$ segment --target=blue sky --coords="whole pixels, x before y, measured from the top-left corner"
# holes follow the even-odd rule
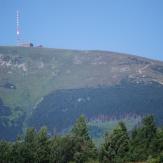
[[[0,0],[0,45],[16,45],[16,10],[20,10],[20,20],[21,24],[22,40],[30,41],[36,44],[41,44],[47,47],[75,49],[93,49],[106,50],[134,54],[151,58],[163,60],[163,0]]]

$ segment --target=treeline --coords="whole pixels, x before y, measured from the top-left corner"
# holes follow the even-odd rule
[[[48,136],[47,128],[41,128],[39,132],[32,128],[27,129],[26,134],[22,137],[18,137],[15,142],[0,141],[0,162],[3,163],[71,163],[94,163],[98,162],[103,163],[125,163],[138,162],[145,161],[149,163],[159,163],[163,162],[163,129],[156,127],[153,116],[148,116],[143,119],[141,125],[140,123],[138,127],[134,128],[132,132],[128,132],[124,123],[120,122],[110,135],[106,133],[104,143],[97,149],[89,134],[86,120],[84,116],[80,116],[78,120],[77,120],[69,134],[62,136]]]

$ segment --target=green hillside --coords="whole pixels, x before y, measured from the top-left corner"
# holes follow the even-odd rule
[[[124,113],[123,117],[131,113],[137,116],[155,112],[156,111],[158,115],[163,115],[161,111],[163,93],[163,62],[157,61],[135,56],[124,54],[102,51],[85,51],[58,49],[40,48],[8,47],[1,47],[0,48],[0,128],[2,132],[0,135],[1,138],[6,138],[11,139],[28,126],[34,126],[37,128],[42,127],[39,125],[47,125],[51,130],[55,130],[49,126],[54,126],[54,121],[56,124],[56,132],[63,132],[69,128],[74,121],[75,118],[81,114],[86,114],[90,120],[95,117],[96,118],[103,115],[119,118],[119,113]],[[137,101],[131,100],[132,102],[128,105],[126,99],[134,93]],[[125,89],[119,91],[118,86]],[[97,102],[91,102],[94,97]],[[114,100],[109,102],[109,97]],[[146,96],[150,94],[150,98]],[[142,106],[138,106],[141,102]],[[109,119],[104,120],[109,122]],[[102,103],[100,109],[100,102]],[[131,109],[132,105],[134,109]]]

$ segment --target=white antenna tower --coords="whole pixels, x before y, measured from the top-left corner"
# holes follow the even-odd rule
[[[16,12],[16,33],[17,45],[20,45],[20,14],[18,10]]]

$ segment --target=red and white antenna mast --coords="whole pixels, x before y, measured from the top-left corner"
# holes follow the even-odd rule
[[[20,45],[20,14],[18,10],[16,12],[16,37],[17,45]]]

